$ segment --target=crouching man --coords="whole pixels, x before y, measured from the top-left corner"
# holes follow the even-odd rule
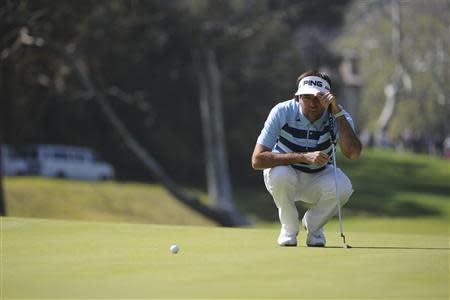
[[[343,154],[350,159],[357,159],[362,151],[362,145],[355,132],[352,118],[337,102],[335,97],[331,92],[331,81],[328,75],[315,71],[307,71],[297,79],[298,89],[293,99],[279,103],[272,109],[257,140],[252,157],[252,168],[263,171],[265,184],[267,189],[272,196],[277,207],[281,226],[281,230],[277,241],[280,246],[296,246],[300,226],[298,213],[295,202],[302,201],[312,204],[311,208],[306,212],[302,219],[302,223],[307,232],[306,245],[312,247],[323,247],[327,244],[322,227],[337,213],[337,207],[334,172],[332,161],[332,149],[328,109],[333,114],[334,130],[336,138]],[[349,178],[338,168],[337,173],[337,182],[339,187],[341,206],[347,202],[353,191]]]

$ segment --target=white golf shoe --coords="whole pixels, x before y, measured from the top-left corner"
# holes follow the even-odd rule
[[[324,236],[323,230],[322,228],[314,232],[309,232],[307,228],[306,223],[304,219],[302,219],[302,224],[307,233],[306,245],[309,247],[325,247],[326,243],[325,234]]]
[[[326,243],[326,241],[325,236],[322,229],[320,229],[315,232],[307,234],[307,238],[306,243],[308,247],[325,247]]]
[[[278,245],[281,246],[293,247],[297,246],[297,234],[288,234],[283,230],[281,230],[280,234],[277,240]]]

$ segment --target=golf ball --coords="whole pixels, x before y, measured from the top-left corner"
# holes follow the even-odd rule
[[[178,253],[179,252],[179,248],[178,245],[175,244],[170,246],[170,251],[174,254]]]

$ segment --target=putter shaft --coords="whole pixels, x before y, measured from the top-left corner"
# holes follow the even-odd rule
[[[337,203],[338,213],[340,228],[340,233],[343,240],[344,247],[346,248],[350,247],[346,244],[345,237],[345,236],[343,232],[343,225],[341,211],[340,195],[339,190],[337,179],[337,174],[336,153],[336,138],[334,132],[334,128],[333,115],[330,108],[329,109],[329,115],[330,135],[332,147],[332,155],[334,171],[334,175],[336,192]]]

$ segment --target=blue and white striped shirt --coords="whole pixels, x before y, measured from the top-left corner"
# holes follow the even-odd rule
[[[271,149],[276,153],[307,152],[322,151],[332,156],[332,147],[330,137],[328,118],[328,114],[327,110],[317,121],[311,123],[303,114],[301,106],[294,98],[293,99],[277,104],[271,111],[257,140],[257,143]],[[290,165],[294,168],[304,172],[311,173],[317,172],[325,169],[326,164],[322,165],[316,165],[304,163]],[[350,125],[354,129],[353,119],[346,111],[345,116]],[[338,126],[334,118],[334,129],[337,141],[339,139]]]

